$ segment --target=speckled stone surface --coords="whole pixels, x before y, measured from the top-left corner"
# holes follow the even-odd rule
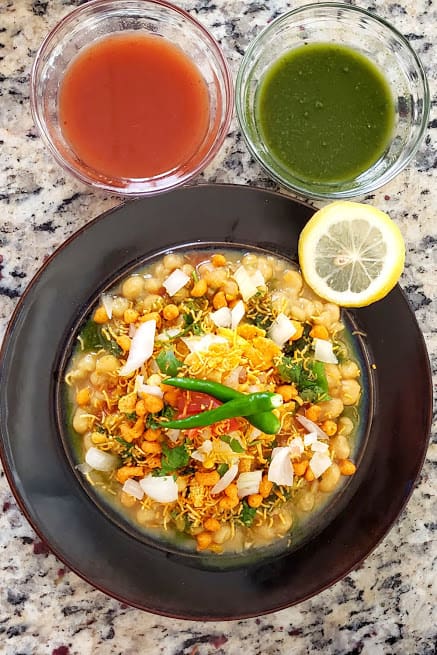
[[[407,507],[387,537],[361,567],[333,587],[299,606],[267,616],[238,622],[206,624],[161,618],[126,607],[98,592],[65,568],[36,536],[19,511],[2,472],[0,480],[0,653],[7,655],[139,655],[284,655],[303,654],[430,655],[436,652],[437,626],[436,429],[420,479]],[[12,311],[28,282],[50,253],[85,222],[119,202],[116,198],[94,193],[64,174],[45,150],[33,126],[29,105],[29,73],[34,53],[48,30],[78,3],[65,0],[0,0],[0,327],[2,335]],[[408,258],[401,282],[423,330],[435,374],[437,363],[436,307],[437,287],[437,232],[436,81],[437,3],[433,0],[409,0],[397,2],[372,1],[352,3],[370,10],[391,21],[409,39],[422,58],[429,77],[434,102],[425,141],[411,166],[369,200],[390,213],[405,235]],[[221,44],[235,74],[247,44],[269,20],[288,9],[305,3],[280,0],[251,1],[225,0],[196,0],[178,2],[209,27]],[[234,122],[228,137],[218,156],[198,181],[233,182],[275,188],[250,157]]]

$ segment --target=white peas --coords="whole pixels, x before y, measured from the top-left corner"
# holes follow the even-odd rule
[[[319,403],[318,404],[321,410],[319,417],[320,421],[336,418],[340,416],[343,411],[344,407],[342,400],[339,398],[331,398],[330,400]]]
[[[142,293],[144,289],[144,279],[140,276],[131,276],[123,283],[122,288],[122,293],[124,297],[130,300],[134,300],[138,298]]]
[[[165,268],[168,272],[172,272],[174,270],[183,266],[184,262],[184,258],[182,255],[171,253],[163,257],[163,263]]]
[[[361,391],[361,388],[358,382],[354,379],[344,379],[341,383],[341,388],[340,397],[344,405],[348,406],[353,405],[357,403],[359,399]]]
[[[358,377],[360,373],[358,366],[355,362],[351,360],[347,360],[339,365],[339,369],[342,377],[345,379],[354,379]]]
[[[334,456],[339,459],[347,459],[350,454],[350,449],[349,442],[347,438],[344,434],[337,434],[334,438],[331,443],[332,451]]]
[[[129,307],[129,300],[122,296],[118,296],[113,299],[112,313],[115,318],[122,318],[125,312]]]
[[[353,433],[354,426],[353,421],[348,417],[340,417],[338,421],[338,434],[341,435],[348,436]]]
[[[88,415],[86,411],[79,407],[76,410],[74,414],[72,424],[73,428],[76,432],[80,434],[84,434],[90,429],[92,422],[92,418]]]
[[[108,374],[113,373],[120,367],[120,363],[118,359],[113,355],[107,354],[109,355],[104,355],[97,360],[96,365],[96,372],[102,374]]]
[[[326,493],[334,490],[338,483],[341,475],[340,470],[337,464],[333,463],[322,475],[321,479],[318,486],[319,490]]]

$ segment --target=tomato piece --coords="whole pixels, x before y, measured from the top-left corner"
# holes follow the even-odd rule
[[[222,404],[222,403],[212,396],[205,393],[193,391],[185,391],[179,395],[176,402],[176,408],[178,412],[175,418],[178,419],[197,414],[201,412],[216,408]]]

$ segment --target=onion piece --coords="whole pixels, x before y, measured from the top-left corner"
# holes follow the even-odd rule
[[[108,294],[103,293],[101,296],[101,301],[107,315],[110,320],[112,317],[113,306],[114,300],[112,296]]]
[[[245,307],[243,301],[239,300],[231,310],[231,330],[235,330],[238,326],[245,314]]]
[[[139,482],[129,477],[125,482],[122,488],[122,491],[131,496],[132,496],[138,500],[141,500],[144,496],[144,491]]]
[[[314,454],[309,462],[309,466],[315,477],[318,478],[331,466],[332,462],[329,456],[324,453],[316,452]]]
[[[314,452],[323,452],[325,453],[329,451],[329,447],[327,443],[316,440],[316,441],[311,444],[311,450]]]
[[[167,292],[169,296],[173,296],[180,290],[190,281],[190,277],[180,269],[176,269],[164,280],[163,285]]]
[[[317,433],[315,430],[304,435],[303,441],[305,446],[308,446],[312,444],[317,441]]]
[[[212,488],[210,493],[213,495],[219,494],[227,488],[235,478],[238,473],[238,464],[233,464],[220,479]]]
[[[181,341],[182,340],[191,352],[204,352],[208,350],[212,344],[216,344],[223,343],[227,343],[227,340],[225,338],[218,335],[210,334],[206,334],[201,336],[182,337]]]
[[[180,436],[181,430],[179,429],[168,429],[166,433],[166,435],[172,443],[176,443],[178,440]]]
[[[128,358],[124,366],[120,369],[119,374],[121,376],[126,376],[142,366],[146,360],[150,358],[153,353],[155,332],[156,330],[156,320],[150,320],[140,324],[135,333],[132,339],[131,346],[129,352]]]
[[[250,273],[244,266],[240,266],[234,273],[234,277],[238,285],[242,297],[245,302],[258,292],[258,287],[265,285],[265,281],[263,276],[260,271],[255,271],[254,273]]]
[[[243,366],[238,366],[231,370],[223,379],[223,384],[232,388],[238,390],[239,384],[240,375],[243,370]]]
[[[258,493],[262,477],[262,470],[255,470],[257,471],[244,472],[240,474],[237,480],[237,485],[238,497],[242,498],[246,496]]]
[[[176,482],[172,476],[155,477],[151,473],[139,481],[139,483],[147,496],[160,503],[164,504],[176,501],[178,497],[178,487]]]
[[[295,419],[310,433],[315,431],[319,438],[330,440],[327,434],[315,423],[301,414],[296,414]]]
[[[191,453],[191,457],[197,461],[201,461],[201,462],[205,461],[206,456],[212,451],[212,441],[208,439],[203,442],[199,448]]]
[[[227,328],[231,326],[232,317],[230,308],[226,306],[219,309],[211,313],[210,316],[215,325],[219,327]]]
[[[293,457],[300,457],[300,456],[304,451],[304,442],[301,437],[296,437],[294,438],[293,438],[289,445],[290,452],[290,456]]]
[[[144,375],[136,375],[135,382],[134,391],[138,394],[144,393],[145,394],[153,395],[157,397],[162,398],[164,394],[160,386],[156,385],[146,384],[144,382]]]
[[[284,447],[277,447],[273,449],[271,460],[268,471],[268,480],[279,485],[291,486],[293,483],[294,472],[290,457],[290,449],[289,445]]]
[[[85,461],[91,468],[96,470],[108,472],[114,470],[119,462],[119,458],[115,455],[101,450],[93,446],[87,450],[85,457]]]
[[[315,359],[324,363],[338,364],[338,360],[336,356],[333,351],[333,346],[332,342],[327,340],[318,338],[313,338],[314,352],[314,357]]]
[[[92,469],[92,467],[88,464],[85,462],[84,462],[80,464],[76,466],[75,465],[76,470],[77,470],[84,475],[87,475]]]
[[[279,313],[278,315],[271,325],[268,331],[268,337],[281,348],[296,332],[296,328],[290,319],[283,313]]]
[[[134,324],[132,323],[130,324],[129,325],[129,337],[132,338],[133,338],[136,332],[136,328]]]

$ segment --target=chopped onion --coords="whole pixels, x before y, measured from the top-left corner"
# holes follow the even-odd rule
[[[277,447],[273,449],[272,454],[271,461],[268,472],[268,480],[279,485],[291,486],[293,483],[293,477],[294,473],[292,464],[290,458],[290,449],[289,445],[284,447]]]
[[[296,437],[294,438],[293,438],[289,445],[290,452],[290,456],[293,457],[300,457],[300,456],[304,451],[304,443],[301,437]]]
[[[250,273],[244,266],[240,266],[234,273],[234,277],[238,285],[242,297],[245,302],[258,292],[258,287],[265,285],[265,281],[260,271],[255,271],[254,273]]]
[[[237,480],[237,485],[238,497],[242,498],[246,496],[258,493],[262,477],[262,470],[255,470],[257,471],[244,472],[240,474]]]
[[[182,340],[191,352],[204,352],[208,350],[211,345],[221,343],[227,343],[227,340],[225,338],[218,335],[210,334],[206,334],[201,336],[183,337]]]
[[[199,448],[191,453],[191,457],[197,461],[201,461],[201,462],[205,461],[206,456],[212,451],[212,441],[208,439],[203,442]]]
[[[92,469],[92,467],[88,464],[85,462],[83,462],[75,467],[78,471],[84,475],[85,475],[91,471]]]
[[[304,435],[304,439],[303,439],[305,447],[306,446],[308,446],[312,444],[317,441],[317,435],[316,431],[312,431],[314,432],[310,432]]]
[[[126,364],[119,370],[119,375],[124,376],[128,375],[144,364],[144,362],[150,358],[153,352],[156,327],[156,320],[150,320],[143,323],[138,327],[132,340],[128,358]]]
[[[309,462],[309,465],[315,477],[318,478],[331,466],[332,462],[329,456],[324,453],[316,452],[314,454]]]
[[[176,443],[179,439],[181,430],[179,429],[168,429],[166,433],[166,435],[170,440],[172,443]]]
[[[92,446],[87,451],[85,457],[85,461],[91,468],[96,470],[109,472],[115,469],[119,461],[118,457],[114,455],[104,451]]]
[[[134,324],[132,322],[129,326],[129,337],[133,338],[136,332],[136,328]]]
[[[190,281],[190,277],[180,269],[175,269],[163,283],[163,285],[167,292],[169,296],[173,296],[181,289]]]
[[[290,319],[283,313],[279,313],[278,315],[269,328],[268,333],[269,338],[273,340],[280,348],[295,334],[296,328]]]
[[[162,398],[164,394],[160,386],[156,385],[146,384],[143,382],[144,376],[137,375],[135,382],[135,390],[138,394],[142,393],[152,395],[157,397]]]
[[[238,464],[233,464],[220,479],[211,489],[211,494],[214,495],[218,494],[225,490],[231,483],[235,478],[238,473]]]
[[[332,342],[327,340],[318,338],[313,338],[314,352],[314,357],[315,359],[324,363],[338,364],[338,360],[336,356],[333,351],[333,346]]]
[[[221,327],[227,328],[231,326],[232,317],[230,308],[226,306],[219,309],[211,313],[210,316],[212,320],[216,326]]]
[[[101,301],[107,315],[110,320],[112,318],[113,304],[114,302],[113,297],[108,294],[102,294],[101,297]]]
[[[301,414],[296,414],[295,417],[308,432],[316,432],[318,437],[324,439],[329,439],[328,435],[315,423]]]
[[[245,307],[243,301],[239,300],[231,310],[231,330],[235,330],[238,326],[245,314]]]
[[[328,444],[326,442],[322,442],[317,440],[311,444],[311,450],[314,452],[328,452],[329,448]]]
[[[176,482],[172,476],[155,477],[151,473],[139,481],[139,483],[146,494],[146,495],[156,501],[164,504],[176,501],[178,497],[178,487]]]
[[[240,375],[243,369],[243,366],[238,366],[231,371],[223,378],[223,382],[225,385],[238,390],[239,385],[239,381]]]
[[[144,491],[139,482],[129,477],[125,482],[122,488],[123,492],[127,493],[129,495],[134,497],[140,501],[144,496]]]

